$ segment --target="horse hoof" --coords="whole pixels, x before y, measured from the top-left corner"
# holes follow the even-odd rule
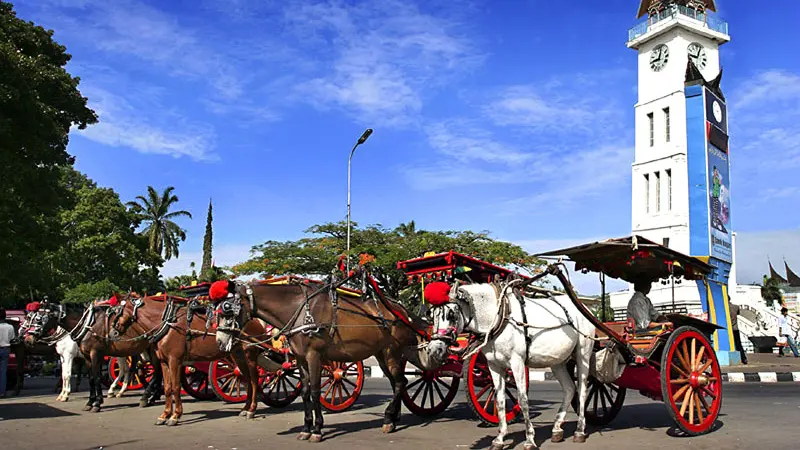
[[[172,426],[176,426],[178,423],[178,419],[174,419],[172,418],[166,421],[166,426],[170,427]]]
[[[584,434],[575,434],[573,437],[573,442],[576,443],[585,443],[586,439],[586,435]]]
[[[121,398],[122,396],[121,392],[120,394],[116,394],[115,397],[117,398]]]
[[[155,425],[159,426],[162,425],[164,425],[166,423],[166,419],[158,418],[157,420],[156,418]]]
[[[493,442],[490,447],[490,450],[503,450],[504,446],[504,444],[500,444],[496,443]]]
[[[84,405],[83,411],[86,411],[87,412],[92,410],[92,406],[90,405],[86,405],[85,407]]]
[[[396,427],[395,424],[391,423],[387,424],[383,424],[382,428],[382,432],[385,434],[391,433],[395,431]]]
[[[143,400],[139,402],[139,406],[140,408],[144,408],[148,406],[148,402]]]
[[[101,407],[99,406],[94,406],[91,410],[91,412],[96,413],[100,412],[101,411]]]
[[[306,432],[300,432],[297,436],[297,440],[307,440],[310,438],[311,434],[312,433]]]
[[[309,440],[309,442],[314,443],[318,443],[322,441],[323,439],[322,435],[320,434],[312,434]]]
[[[246,417],[246,419],[250,420],[254,420],[255,418],[255,412],[247,412]]]
[[[239,416],[241,417],[245,417],[247,415],[247,411],[246,410],[242,410],[241,412],[240,410]]]
[[[523,448],[525,449],[523,450],[537,450],[538,448],[535,443],[526,443]]]

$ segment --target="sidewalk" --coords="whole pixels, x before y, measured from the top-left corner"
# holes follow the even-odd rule
[[[722,366],[723,382],[800,382],[800,358],[796,358],[788,351],[786,356],[780,358],[777,354],[747,353],[748,365]],[[366,376],[374,378],[380,378],[384,376],[375,358],[369,358],[363,362]],[[549,369],[529,369],[530,381],[547,381],[555,379]]]

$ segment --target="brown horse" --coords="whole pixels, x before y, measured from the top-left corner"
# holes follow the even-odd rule
[[[192,310],[193,319],[187,324],[187,314],[193,307],[185,305],[186,299],[168,296],[158,296],[125,302],[121,313],[117,316],[112,325],[112,337],[116,336],[119,342],[154,342],[155,355],[160,362],[164,378],[165,410],[157,419],[155,424],[172,426],[177,424],[183,413],[180,378],[183,363],[187,361],[213,361],[224,358],[230,353],[242,373],[247,384],[247,401],[239,414],[253,419],[257,407],[258,397],[257,391],[258,375],[257,359],[260,351],[257,346],[237,345],[228,352],[223,351],[217,346],[214,331],[206,329],[207,316],[204,310]],[[253,320],[244,325],[248,332],[255,336],[266,334],[264,328],[259,321]]]
[[[321,372],[323,361],[342,362],[356,362],[374,356],[393,387],[394,395],[385,411],[382,432],[387,433],[394,431],[400,415],[400,402],[407,383],[403,368],[410,353],[415,352],[419,344],[420,328],[410,325],[408,312],[399,304],[381,297],[381,302],[336,295],[336,289],[343,281],[321,287],[299,284],[275,285],[260,283],[246,285],[224,280],[212,286],[212,299],[225,298],[219,305],[217,314],[220,325],[217,332],[217,339],[221,348],[228,348],[239,333],[237,326],[255,316],[278,328],[286,338],[302,372],[303,384],[302,394],[305,411],[304,423],[297,439],[318,442],[322,440],[323,419],[320,402],[321,384]],[[432,366],[444,361],[444,355],[438,355],[439,359]],[[382,295],[371,280],[376,295]],[[215,290],[224,292],[214,296]]]
[[[145,352],[150,352],[150,343],[145,340],[113,342],[109,336],[110,324],[114,317],[118,316],[122,310],[121,306],[89,304],[85,309],[81,310],[65,305],[63,312],[53,311],[38,315],[40,322],[37,326],[40,331],[37,335],[27,334],[26,343],[30,345],[36,344],[38,336],[47,335],[60,326],[69,331],[72,338],[79,345],[81,354],[89,366],[89,398],[85,407],[85,411],[99,412],[102,408],[103,396],[101,379],[104,356],[133,357]],[[152,391],[161,381],[160,367],[157,367],[152,380],[143,394],[140,406],[146,406]],[[127,298],[134,297],[132,292]],[[155,356],[151,354],[151,360]]]

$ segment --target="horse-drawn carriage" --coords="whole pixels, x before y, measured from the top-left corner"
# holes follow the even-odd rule
[[[702,434],[711,430],[720,411],[722,399],[722,381],[720,368],[712,341],[713,332],[723,327],[686,315],[678,314],[666,314],[664,320],[651,323],[646,329],[638,329],[633,320],[618,322],[601,322],[585,309],[585,315],[597,326],[596,355],[610,356],[605,372],[589,378],[589,393],[586,400],[587,422],[596,425],[606,425],[614,419],[623,405],[627,389],[637,390],[643,395],[666,404],[668,413],[683,432],[690,435]],[[639,236],[607,240],[544,253],[537,256],[565,258],[574,262],[576,271],[595,272],[632,283],[643,280],[653,283],[674,277],[703,283],[714,268],[699,259],[685,255]],[[555,272],[574,303],[579,304],[574,290],[562,272]],[[614,368],[612,352],[616,352],[621,364]]]

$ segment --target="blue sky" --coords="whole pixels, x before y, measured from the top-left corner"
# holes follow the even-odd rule
[[[73,57],[67,69],[81,77],[81,90],[100,117],[100,123],[71,135],[69,151],[77,157],[77,167],[102,185],[115,188],[126,202],[147,188],[174,185],[182,206],[196,217],[182,223],[189,235],[179,260],[168,262],[165,275],[187,272],[189,261],[200,262],[206,206],[213,197],[216,264],[232,264],[247,258],[250,247],[269,239],[295,239],[312,224],[346,218],[346,157],[355,140],[368,126],[376,131],[353,159],[353,219],[361,223],[380,223],[389,226],[414,219],[421,228],[490,230],[496,238],[517,242],[531,250],[543,250],[630,233],[630,167],[633,157],[633,106],[636,100],[636,52],[625,47],[628,29],[636,24],[637,1],[592,2],[496,1],[304,1],[216,0],[147,2],[138,0],[35,0],[13,2],[20,17],[51,29]],[[794,19],[800,15],[797,1],[757,10],[740,2],[718,1],[719,16],[729,22],[732,41],[722,47],[723,89],[729,101],[732,162],[732,222],[738,234],[739,281],[756,281],[766,269],[766,256],[779,263],[785,258],[800,271],[799,195],[800,59],[789,56],[800,35]]]

